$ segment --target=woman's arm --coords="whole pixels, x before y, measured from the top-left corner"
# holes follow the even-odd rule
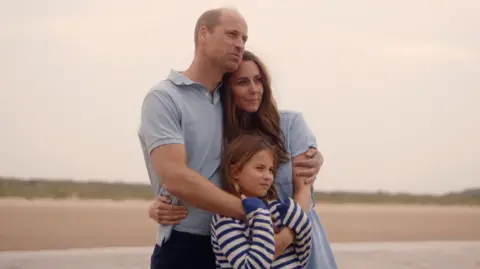
[[[316,151],[312,158],[312,150],[317,148],[316,137],[308,126],[304,118],[301,113],[292,113],[290,117],[288,118],[290,122],[289,126],[289,136],[290,151],[293,158],[292,161],[292,179],[294,187],[294,198],[301,206],[305,212],[309,212],[313,185],[313,180],[323,164],[323,155],[318,151]]]
[[[262,269],[269,269],[273,262],[275,251],[274,235],[273,226],[270,213],[259,199],[255,198],[247,198],[242,202],[247,203],[252,202],[252,209],[249,210],[246,205],[247,215],[248,225],[251,231],[251,240],[245,234],[245,224],[228,217],[224,217],[217,214],[213,218],[211,227],[212,231],[212,240],[218,244],[218,249],[235,269],[257,268]]]

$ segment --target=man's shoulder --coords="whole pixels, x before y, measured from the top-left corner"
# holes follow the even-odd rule
[[[147,95],[164,96],[168,96],[172,98],[180,97],[179,92],[179,87],[167,79],[165,79],[160,81],[152,87],[151,87],[147,93]]]
[[[144,97],[144,102],[151,103],[153,102],[155,104],[159,102],[164,103],[168,103],[173,105],[179,108],[183,107],[183,104],[188,101],[189,98],[185,98],[184,94],[182,94],[182,89],[180,89],[178,85],[176,85],[169,80],[165,79],[160,81],[150,88],[146,93]]]

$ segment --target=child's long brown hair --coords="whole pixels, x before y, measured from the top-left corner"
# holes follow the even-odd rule
[[[257,153],[263,150],[267,150],[271,152],[273,157],[274,168],[273,173],[275,178],[278,168],[278,159],[276,147],[271,143],[267,137],[256,134],[245,134],[238,136],[232,140],[227,144],[222,156],[221,164],[222,174],[222,188],[228,192],[239,196],[240,194],[232,177],[232,173],[231,169],[243,169],[244,165]],[[274,200],[278,199],[278,194],[276,190],[274,181],[267,192],[266,196],[261,198],[268,200]]]

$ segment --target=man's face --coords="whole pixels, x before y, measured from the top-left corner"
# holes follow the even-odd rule
[[[247,25],[244,19],[237,13],[229,11],[225,11],[221,16],[219,23],[211,33],[205,30],[204,35],[203,50],[206,57],[226,72],[232,72],[237,69],[242,59],[245,45],[247,38]]]

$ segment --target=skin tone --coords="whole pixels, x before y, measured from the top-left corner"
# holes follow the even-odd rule
[[[265,196],[273,183],[274,175],[273,177],[274,167],[274,159],[271,151],[263,150],[258,152],[240,168],[234,166],[230,167],[231,177],[235,184],[239,186],[243,195],[247,197],[255,197],[260,198]]]
[[[235,106],[246,112],[252,113],[257,111],[259,109],[264,89],[262,83],[262,77],[258,65],[253,61],[243,61],[235,73],[233,73],[229,80],[229,84],[233,94],[233,101]],[[310,205],[311,183],[306,183],[303,177],[293,174],[293,180],[295,193],[294,194],[294,198],[301,206],[304,211],[308,212]],[[304,159],[305,156],[300,155],[294,157],[294,162]]]
[[[196,48],[196,54],[191,66],[183,74],[193,81],[199,82],[203,85],[211,92],[216,88],[224,74],[235,71],[238,67],[242,58],[245,44],[248,38],[248,27],[241,15],[234,11],[226,9],[222,13],[219,23],[211,33],[205,26],[200,27],[198,35],[198,44]]]
[[[263,92],[263,87],[261,81],[261,75],[258,67],[254,61],[242,61],[237,70],[230,78],[229,84],[234,96],[234,104],[240,109],[246,112],[256,112],[259,108]],[[310,207],[311,184],[313,183],[312,176],[316,174],[320,168],[322,162],[321,154],[315,154],[313,159],[309,156],[312,152],[307,152],[295,157],[292,161],[294,165],[293,173],[294,193],[294,198],[307,213]],[[185,207],[172,205],[168,205],[169,199],[165,197],[158,197],[149,210],[150,217],[160,223],[165,224],[176,224],[187,215]],[[275,238],[276,245],[275,256],[282,254],[288,245],[292,242],[294,234],[290,229],[285,228],[278,232]],[[260,193],[245,193],[245,195],[251,195],[257,197],[261,197]],[[239,181],[239,184],[248,184],[247,178],[245,181]],[[247,186],[241,189],[254,189]],[[158,220],[162,217],[162,221]]]
[[[167,189],[169,193],[186,203],[201,209],[237,219],[245,219],[245,212],[240,198],[224,191],[192,169],[188,168],[185,145],[179,144],[169,144],[155,148],[150,155],[154,170],[163,179],[163,187]],[[208,91],[212,93],[225,73],[236,70],[242,58],[247,35],[247,28],[244,19],[236,12],[229,10],[224,10],[220,17],[220,22],[211,32],[204,26],[200,27],[198,34],[198,42],[194,59],[191,65],[183,74],[191,80],[200,83],[206,87]],[[275,236],[275,249],[282,252],[293,240],[293,233],[285,227],[289,232],[280,233]],[[154,210],[159,209],[162,202],[157,199],[154,203]]]
[[[162,179],[165,187],[170,193],[186,203],[204,210],[239,219],[245,219],[245,212],[239,198],[220,189],[211,182],[187,166],[187,158],[184,145],[178,144],[159,146],[151,152],[151,158],[154,169]],[[194,60],[188,69],[183,74],[192,80],[202,84],[212,93],[225,73],[237,70],[240,64],[247,38],[247,24],[240,14],[231,10],[223,10],[219,23],[211,33],[205,26],[200,27],[198,34],[198,44],[196,48]],[[151,218],[162,224],[176,224],[187,215],[186,208],[181,206],[169,205],[171,201],[165,197],[156,197],[154,202],[149,209],[149,214]],[[320,154],[316,154],[316,150],[310,150],[307,154],[307,158],[298,162],[292,161],[296,168],[294,173],[300,177],[308,177],[312,182],[321,165],[319,158]],[[290,229],[284,229],[275,237],[276,247],[281,244],[278,249],[284,249],[293,239]]]
[[[262,77],[260,71],[258,67],[254,61],[243,61],[239,66],[236,72],[233,73],[229,80],[229,86],[232,91],[233,95],[233,99],[235,106],[244,111],[250,113],[256,112],[259,109],[262,98],[263,92]]]
[[[233,166],[230,169],[231,173],[231,177],[235,184],[238,184],[241,191],[241,198],[244,199],[248,197],[255,197],[260,198],[265,196],[273,183],[274,177],[273,173],[274,169],[274,159],[271,151],[266,150],[262,150],[253,155],[244,165],[241,169]],[[275,228],[276,233],[275,238],[275,257],[276,257],[282,254],[291,242],[294,234],[290,229],[285,228],[279,231]]]
[[[236,107],[248,113],[252,113],[258,111],[262,98],[264,90],[262,82],[262,76],[258,66],[254,61],[243,61],[235,73],[230,78],[228,82],[233,94],[233,102]],[[300,205],[305,212],[308,212],[310,208],[311,186],[312,183],[307,183],[303,177],[296,175],[294,170],[293,178],[294,190],[294,198]],[[294,236],[293,232],[289,229],[282,229],[278,234],[278,239],[276,236],[275,240],[278,240],[275,251],[275,257],[283,253],[285,249],[290,243],[289,238]],[[303,155],[295,156],[293,161],[303,161],[306,157],[304,153]]]
[[[261,83],[261,74],[255,62],[251,61],[243,61],[238,67],[237,71],[232,74],[229,81],[229,87],[233,92],[235,105],[243,111],[252,113],[258,110],[263,92],[263,87]],[[295,191],[294,198],[300,204],[304,210],[308,210],[309,198],[308,193],[311,191],[305,187],[312,184],[316,174],[323,163],[323,158],[321,154],[313,154],[316,152],[312,150],[295,157],[292,161],[294,166],[293,182]],[[149,208],[149,216],[160,224],[171,225],[178,224],[180,220],[184,219],[187,214],[186,208],[182,206],[168,205],[171,201],[166,197],[161,196],[156,198]]]
[[[151,154],[151,160],[156,173],[162,178],[165,188],[173,195],[185,202],[198,208],[239,219],[245,218],[245,212],[239,198],[220,189],[207,179],[188,167],[185,146],[180,144],[162,145],[154,149]],[[224,73],[237,69],[243,54],[247,33],[246,23],[242,16],[234,11],[226,9],[222,11],[218,25],[211,32],[204,26],[199,27],[198,38],[194,60],[190,66],[183,74],[189,78],[204,85],[211,93],[221,80]]]

